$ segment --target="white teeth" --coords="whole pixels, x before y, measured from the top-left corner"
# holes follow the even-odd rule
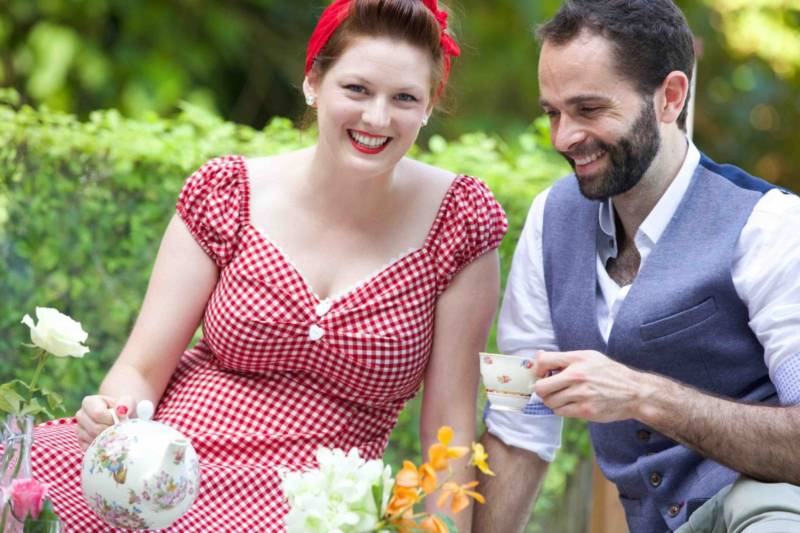
[[[378,137],[366,136],[358,133],[354,131],[350,130],[349,134],[356,142],[369,148],[376,148],[381,146],[388,142],[389,137]]]
[[[601,151],[582,159],[574,159],[576,165],[582,166],[589,164],[593,162],[602,156],[605,152]]]

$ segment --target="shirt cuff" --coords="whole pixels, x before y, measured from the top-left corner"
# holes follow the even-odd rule
[[[554,461],[556,450],[561,446],[561,436],[563,421],[561,417],[553,414],[531,414],[509,411],[502,411],[490,409],[490,402],[486,401],[483,416],[487,431],[499,439],[507,445],[527,450],[537,454],[543,460],[550,462]]]
[[[775,371],[773,377],[773,383],[777,391],[781,405],[785,406],[796,405],[800,404],[800,353],[787,357],[778,367]]]

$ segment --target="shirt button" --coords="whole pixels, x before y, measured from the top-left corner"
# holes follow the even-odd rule
[[[654,487],[659,487],[662,481],[662,476],[661,474],[657,472],[653,472],[650,476],[650,484]]]
[[[323,337],[325,331],[319,326],[315,324],[309,327],[308,336],[311,341],[316,341]]]
[[[638,440],[641,442],[645,443],[650,441],[651,436],[651,432],[647,430],[642,429],[637,431],[636,435]]]
[[[678,504],[677,504],[670,506],[667,511],[667,514],[671,517],[676,517],[680,512],[682,505]]]
[[[315,313],[318,317],[322,317],[330,310],[332,306],[332,302],[326,299],[317,304],[315,308]]]

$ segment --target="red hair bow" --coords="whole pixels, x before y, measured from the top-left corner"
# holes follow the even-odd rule
[[[305,74],[309,73],[313,66],[314,60],[327,43],[334,32],[349,15],[355,0],[334,0],[323,12],[309,40],[305,64]],[[444,69],[443,78],[437,90],[438,97],[443,90],[451,69],[451,57],[460,56],[460,48],[452,37],[447,31],[447,24],[448,12],[438,10],[438,0],[422,0],[424,5],[433,13],[441,29],[440,43],[444,54],[443,63]]]

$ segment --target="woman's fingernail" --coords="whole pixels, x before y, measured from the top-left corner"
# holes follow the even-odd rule
[[[118,405],[116,408],[116,414],[119,416],[126,416],[128,413],[128,407],[124,405]]]

